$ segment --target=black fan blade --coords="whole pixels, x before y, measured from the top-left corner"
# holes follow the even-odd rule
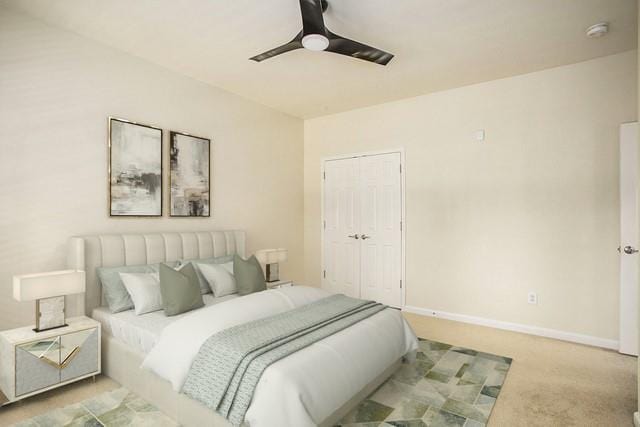
[[[300,0],[300,5],[303,24],[303,35],[316,34],[326,35],[326,30],[323,18],[323,9],[321,0]]]
[[[303,48],[301,41],[302,37],[302,31],[290,42],[270,50],[255,56],[249,59],[258,62],[259,62],[290,51],[298,49]]]
[[[394,55],[383,51],[343,37],[329,32],[329,46],[326,51],[332,52],[375,63],[382,65],[387,65]]]

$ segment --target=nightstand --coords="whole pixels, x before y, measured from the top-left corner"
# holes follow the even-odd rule
[[[266,285],[268,289],[274,289],[293,286],[293,282],[292,281],[284,280],[277,280],[279,281],[270,282],[266,282]]]
[[[9,403],[82,379],[101,374],[101,330],[100,323],[85,316],[66,319],[68,326],[37,333],[33,331],[33,326],[0,332],[0,387]]]

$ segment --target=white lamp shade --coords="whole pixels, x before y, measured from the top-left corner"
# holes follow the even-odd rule
[[[85,272],[77,270],[66,270],[43,273],[23,275],[13,277],[13,296],[16,301],[30,301],[45,298],[81,293],[85,291]]]
[[[286,261],[288,252],[285,248],[279,248],[277,249],[265,249],[257,251],[255,255],[259,262],[263,264],[270,264],[282,262]]]

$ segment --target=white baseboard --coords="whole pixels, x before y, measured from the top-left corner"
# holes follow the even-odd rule
[[[634,424],[635,427],[640,427],[640,413],[635,411],[633,420]]]
[[[411,306],[404,306],[403,311],[426,316],[435,317],[466,323],[484,326],[523,333],[577,343],[609,349],[618,350],[619,346],[619,341],[591,336],[527,325],[507,322],[496,320],[460,314],[451,313]]]

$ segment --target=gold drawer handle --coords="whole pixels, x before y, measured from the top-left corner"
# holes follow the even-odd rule
[[[61,362],[63,363],[57,363],[45,357],[44,355],[40,356],[41,360],[60,370],[65,369],[75,357],[80,350],[80,346],[76,346],[66,358]]]

